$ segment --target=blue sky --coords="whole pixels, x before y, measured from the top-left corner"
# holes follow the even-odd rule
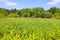
[[[45,9],[49,9],[51,7],[55,7],[53,6],[58,7],[60,7],[60,0],[0,0],[0,7],[10,9],[14,8],[18,9],[27,8],[39,7],[43,7]]]

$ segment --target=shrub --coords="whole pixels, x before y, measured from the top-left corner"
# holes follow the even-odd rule
[[[18,14],[14,14],[12,13],[7,16],[9,17],[14,17],[15,18],[20,16]]]
[[[35,17],[37,18],[40,17],[40,12],[36,12],[34,16]]]
[[[43,18],[51,18],[52,16],[53,15],[49,12],[44,12],[40,14],[40,17]]]
[[[55,13],[53,16],[53,18],[60,19],[60,13]]]

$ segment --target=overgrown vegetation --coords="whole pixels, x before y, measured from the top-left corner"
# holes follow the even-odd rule
[[[60,8],[54,7],[53,7],[48,10],[44,10],[44,8],[38,7],[34,8],[28,8],[17,10],[18,9],[13,9],[9,10],[4,8],[0,8],[0,18],[5,17],[15,17],[13,18],[20,17],[28,17],[41,18],[55,18],[60,19]]]
[[[60,19],[60,8],[54,7],[53,7],[48,10],[44,10],[44,8],[38,7],[35,8],[29,8],[17,10],[18,9],[11,9],[11,10],[3,8],[0,8],[0,40],[60,40],[60,20],[57,19]],[[47,19],[50,18],[52,19]],[[1,18],[2,18],[2,19],[1,20]],[[43,20],[43,18],[44,18],[44,19]],[[53,20],[53,18],[54,18],[54,19]]]
[[[34,18],[19,18],[21,19],[17,18],[2,18],[4,19],[0,19],[0,40],[60,40],[60,20],[52,19],[44,19],[36,18],[38,19]]]

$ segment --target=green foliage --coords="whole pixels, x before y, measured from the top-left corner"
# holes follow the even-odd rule
[[[53,7],[49,9],[49,13],[50,11],[53,15],[57,10],[57,8],[55,7]]]
[[[34,16],[34,17],[39,18],[41,13],[40,12],[36,12]]]
[[[41,14],[41,18],[51,18],[52,16],[53,15],[49,12],[44,12],[42,13]]]
[[[37,8],[32,8],[36,11],[34,12],[40,12],[40,13],[44,12],[44,9],[40,7],[35,7]]]
[[[8,17],[12,17],[15,18],[19,17],[19,15],[12,13],[11,12],[8,16]]]
[[[60,13],[55,13],[53,16],[53,18],[60,19]]]
[[[28,19],[24,18],[2,18],[4,19],[0,19],[0,40],[60,40],[60,20],[52,19],[47,19],[33,18],[26,18]]]
[[[0,11],[0,17],[6,17],[8,15],[8,11],[7,13],[6,9],[1,8]]]
[[[17,13],[19,16],[20,18],[22,15],[21,11],[18,11]]]
[[[57,13],[60,13],[60,8],[55,7],[51,7],[51,8],[47,10],[43,10],[45,9],[41,7],[37,7],[35,8],[26,8],[18,10],[17,9],[13,9],[9,10],[4,8],[0,8],[0,18],[13,17],[28,17],[41,18],[55,18],[54,14],[55,16],[57,14],[56,18],[60,18],[59,16],[60,14]]]
[[[60,13],[60,8],[54,7],[53,7],[48,10],[48,11],[52,13],[52,14],[59,13]]]

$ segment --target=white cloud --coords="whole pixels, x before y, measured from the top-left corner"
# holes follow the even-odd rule
[[[16,6],[16,3],[12,2],[8,2],[6,3],[5,4],[5,5],[10,6]]]
[[[7,0],[0,0],[1,3],[2,1],[5,5],[10,6],[15,6],[18,5],[14,2],[11,2]]]
[[[0,2],[8,2],[8,0],[0,0]]]
[[[46,3],[49,5],[55,5],[59,3],[60,3],[60,0],[51,0],[53,1]]]

